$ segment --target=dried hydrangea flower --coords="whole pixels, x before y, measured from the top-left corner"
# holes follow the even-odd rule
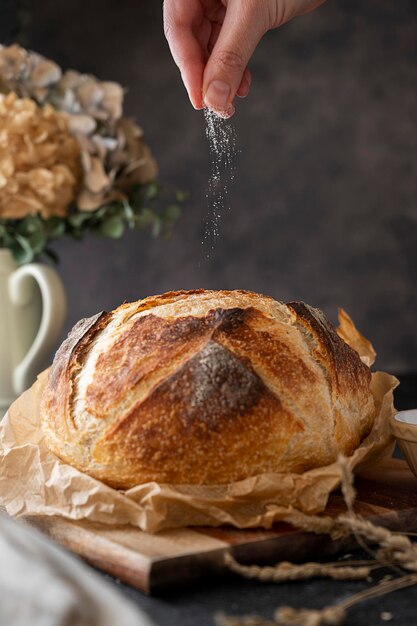
[[[13,92],[5,96],[0,93],[0,218],[20,219],[30,214],[40,213],[45,219],[53,215],[66,216],[69,205],[76,198],[81,177],[80,150],[79,145],[69,132],[65,119],[50,106],[40,107],[32,100],[18,97]]]
[[[143,132],[135,123],[122,117],[123,105],[123,88],[115,82],[100,81],[93,76],[70,70],[63,73],[56,64],[35,53],[15,45],[8,47],[0,47],[0,92],[16,91],[17,95],[32,98],[40,104],[49,103],[65,118],[68,129],[77,141],[81,154],[82,174],[80,188],[74,203],[80,211],[93,211],[104,205],[116,200],[125,200],[131,187],[136,184],[143,185],[155,180],[157,173],[156,163],[143,138]]]
[[[36,99],[39,102],[43,102],[48,95],[50,86],[56,84],[61,78],[62,74],[61,70],[57,64],[33,52],[29,52],[16,44],[8,47],[0,46],[0,91],[5,92],[15,92],[21,97],[28,97]]]

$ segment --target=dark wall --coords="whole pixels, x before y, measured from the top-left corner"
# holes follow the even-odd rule
[[[24,31],[26,44],[66,66],[97,74],[100,78],[117,80],[127,87],[126,108],[142,126],[159,162],[161,180],[192,192],[185,213],[170,242],[154,240],[146,234],[131,234],[117,242],[91,238],[79,244],[68,240],[59,245],[61,269],[69,294],[69,326],[81,317],[149,294],[177,288],[244,288],[267,293],[283,300],[302,299],[321,308],[334,320],[337,306],[344,306],[378,349],[380,366],[399,372],[417,368],[417,221],[416,60],[417,8],[414,1],[370,0],[332,0],[317,11],[265,36],[250,65],[254,76],[250,97],[240,102],[234,119],[240,151],[236,180],[230,195],[231,209],[222,217],[220,238],[209,262],[205,262],[201,243],[207,211],[205,192],[210,169],[203,114],[192,110],[164,39],[161,24],[162,3],[155,0],[45,0],[36,3],[32,0],[24,4],[32,16]]]

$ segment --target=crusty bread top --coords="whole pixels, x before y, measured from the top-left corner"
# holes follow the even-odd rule
[[[111,313],[103,313],[78,323],[56,354],[43,400],[42,417],[48,446],[65,460],[112,485],[124,488],[152,480],[174,483],[225,483],[268,471],[300,471],[330,462],[341,452],[350,454],[371,428],[374,412],[373,400],[369,388],[371,373],[355,352],[340,338],[321,312],[302,303],[283,304],[269,297],[245,291],[195,291],[172,292],[123,305]]]

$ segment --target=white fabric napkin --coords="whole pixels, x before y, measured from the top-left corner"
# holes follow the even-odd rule
[[[4,515],[0,515],[0,626],[152,626],[151,620],[119,592],[88,567],[33,529],[22,523],[13,521]]]

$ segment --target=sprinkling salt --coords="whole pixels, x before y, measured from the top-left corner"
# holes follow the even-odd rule
[[[230,207],[228,200],[229,187],[234,180],[236,167],[235,158],[237,153],[236,146],[236,133],[231,121],[220,117],[214,112],[205,107],[204,112],[206,124],[206,135],[208,140],[211,160],[211,170],[206,195],[208,208],[208,212],[202,244],[206,251],[206,258],[210,258],[210,252],[214,250],[216,244],[220,234],[220,221],[225,209]]]

